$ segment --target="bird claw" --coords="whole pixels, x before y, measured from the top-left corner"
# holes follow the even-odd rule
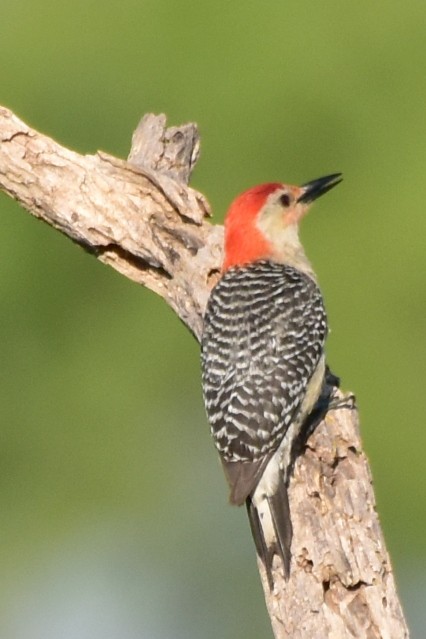
[[[356,396],[352,393],[351,393],[343,397],[337,397],[334,395],[329,402],[328,406],[328,410],[337,410],[344,409],[353,410],[357,408],[356,403]]]

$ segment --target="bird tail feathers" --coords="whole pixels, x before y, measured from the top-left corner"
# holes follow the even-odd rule
[[[274,582],[273,578],[274,556],[278,555],[282,562],[285,580],[289,580],[291,557],[292,528],[287,488],[284,480],[281,476],[277,491],[271,496],[266,496],[261,503],[254,503],[251,496],[247,497],[246,504],[251,530],[257,553],[265,568],[270,589],[273,590]]]

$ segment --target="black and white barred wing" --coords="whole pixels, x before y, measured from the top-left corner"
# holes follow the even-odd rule
[[[289,266],[263,261],[242,268],[236,267],[229,270],[214,288],[207,307],[202,345],[202,367],[205,404],[215,444],[220,454],[231,488],[231,502],[241,504],[253,490],[269,458],[279,447],[289,427],[297,415],[305,388],[316,369],[322,354],[326,333],[326,317],[320,292],[314,281],[306,275]]]

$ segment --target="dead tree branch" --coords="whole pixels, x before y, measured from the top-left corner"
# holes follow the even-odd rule
[[[223,229],[207,222],[209,207],[204,197],[188,186],[191,171],[198,157],[199,139],[195,124],[166,129],[165,116],[145,116],[136,131],[128,160],[124,161],[100,152],[94,155],[80,156],[27,126],[8,110],[0,107],[0,187],[33,215],[56,228],[98,258],[130,279],[151,289],[163,297],[198,339],[201,335],[203,314],[210,290],[217,278],[221,264]],[[275,577],[276,588],[271,594],[261,563],[259,567],[274,634],[277,639],[343,639],[400,639],[409,635],[397,595],[391,566],[377,516],[369,466],[361,447],[357,411],[342,408],[328,413],[309,438],[296,463],[289,490],[294,535],[292,547],[292,569],[289,581],[285,582],[278,565]]]

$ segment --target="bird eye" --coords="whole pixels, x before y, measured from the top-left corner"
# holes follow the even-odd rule
[[[281,195],[279,199],[281,205],[287,208],[288,207],[290,206],[291,202],[291,197],[286,193],[285,193]]]

